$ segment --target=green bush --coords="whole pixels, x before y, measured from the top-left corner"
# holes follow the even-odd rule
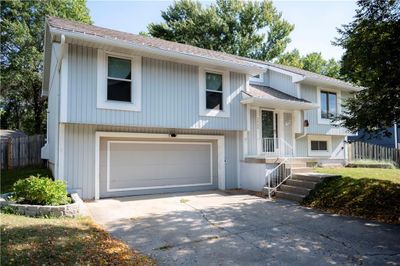
[[[13,196],[14,200],[18,203],[26,204],[41,205],[62,205],[67,204],[71,202],[71,200],[67,193],[66,184],[64,181],[58,180],[54,181],[47,177],[42,177],[38,176],[31,176],[28,178],[19,180],[13,184],[13,190],[14,194]]]

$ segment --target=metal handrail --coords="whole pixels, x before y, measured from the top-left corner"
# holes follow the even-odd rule
[[[269,138],[279,141],[282,145],[277,148],[280,149],[285,145],[285,150],[288,149],[288,152],[283,152],[284,158],[277,166],[272,169],[266,169],[265,175],[268,194],[269,199],[271,199],[271,194],[277,190],[285,181],[292,177],[291,161],[293,156],[293,150],[292,146],[282,139],[276,138]],[[278,157],[282,155],[279,151],[278,153]],[[267,137],[263,140],[268,139]]]

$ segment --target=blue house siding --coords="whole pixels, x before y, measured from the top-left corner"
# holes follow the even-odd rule
[[[269,86],[273,88],[281,91],[287,94],[297,97],[297,93],[296,86],[292,81],[292,80],[291,76],[290,76],[280,73],[273,71],[268,71],[268,74]]]
[[[309,121],[309,127],[305,128],[305,132],[311,134],[316,134],[337,135],[347,135],[349,132],[344,128],[340,127],[336,127],[332,125],[328,124],[322,124],[318,123],[318,109],[314,109],[310,110],[304,110],[304,119]],[[318,102],[317,96],[318,97],[317,87],[312,85],[300,84],[301,98],[314,103]],[[350,96],[348,93],[341,91],[341,99],[342,101],[346,98]]]
[[[240,102],[240,91],[245,90],[246,82],[246,75],[230,72],[230,94],[231,98],[229,118],[199,116],[199,82],[198,67],[196,66],[144,57],[142,59],[142,104],[140,112],[113,110],[97,109],[97,49],[89,47],[74,45],[69,45],[68,98],[68,112],[67,122],[74,123],[111,125],[174,128],[210,129],[227,130],[245,130],[247,122],[246,109]]]
[[[164,134],[170,133],[169,129],[153,128],[127,127],[119,126],[102,126],[75,124],[66,124],[65,129],[65,150],[64,159],[65,163],[64,176],[68,184],[68,188],[80,192],[83,198],[88,199],[94,198],[95,176],[95,131],[122,132]],[[176,134],[214,135],[225,135],[225,183],[226,189],[237,188],[238,172],[238,160],[239,142],[236,131],[200,130],[195,130],[188,129],[184,130],[175,130]]]

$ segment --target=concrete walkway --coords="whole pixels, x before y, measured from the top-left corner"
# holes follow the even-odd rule
[[[134,248],[155,258],[160,265],[266,265],[270,264],[303,265],[324,265],[328,264],[351,265],[400,265],[400,226],[386,225],[368,221],[323,213],[301,207],[294,203],[281,200],[274,202],[248,195],[229,195],[216,190],[200,193],[172,194],[106,199],[86,204],[94,219],[103,226],[116,237],[121,239]]]

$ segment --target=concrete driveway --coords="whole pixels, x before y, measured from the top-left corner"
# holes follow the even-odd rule
[[[86,204],[94,219],[103,226],[114,236],[121,239],[134,248],[155,258],[160,265],[266,265],[270,264],[311,265],[341,264],[354,265],[400,265],[400,226],[388,225],[318,212],[284,201],[271,202],[264,199],[248,195],[231,195],[218,191],[210,191],[201,193],[169,194],[154,196],[143,196],[107,199]]]

